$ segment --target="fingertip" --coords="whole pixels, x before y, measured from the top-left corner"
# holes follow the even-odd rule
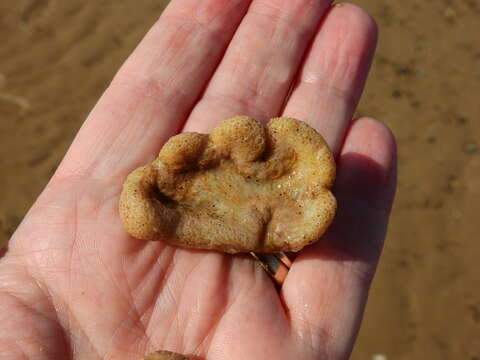
[[[334,24],[338,29],[346,31],[358,39],[362,43],[366,42],[371,44],[370,48],[375,47],[378,36],[378,26],[374,18],[363,8],[357,5],[349,3],[338,3],[333,5],[325,21]]]
[[[370,14],[370,13],[363,8],[355,4],[349,3],[337,3],[332,5],[332,12],[338,12],[344,19],[344,20],[349,22],[349,24],[355,27],[368,30],[369,33],[376,36],[378,32],[378,28],[377,24],[375,20]]]

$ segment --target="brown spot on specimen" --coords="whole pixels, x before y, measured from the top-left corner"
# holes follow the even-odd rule
[[[265,126],[245,115],[225,120],[209,134],[185,133],[172,137],[163,147],[155,161],[132,172],[125,181],[120,201],[120,215],[125,228],[133,237],[149,240],[161,240],[178,246],[223,251],[228,253],[298,251],[306,245],[317,241],[332,221],[336,208],[336,201],[330,191],[335,177],[335,163],[327,144],[317,132],[305,123],[291,118],[274,118]]]

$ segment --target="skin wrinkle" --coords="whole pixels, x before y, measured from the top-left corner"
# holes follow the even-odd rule
[[[199,38],[203,41],[208,40],[225,43],[231,38],[232,34],[228,32],[228,28],[223,27],[214,28],[213,23],[201,23],[193,19],[188,20],[181,17],[164,14],[159,21],[158,29],[154,29],[149,32],[149,36],[153,36],[162,33],[167,33],[171,34],[171,38],[167,39],[168,45],[167,49],[163,48],[161,53],[159,49],[155,48],[156,53],[150,57],[160,58],[163,53],[179,55],[178,54],[189,48],[186,45],[193,42]],[[178,67],[178,56],[172,56],[167,59],[168,62],[161,65]],[[115,77],[122,76],[124,72],[129,70],[129,66],[119,72]],[[132,72],[131,78],[138,77],[138,73]],[[149,78],[146,72],[141,78],[145,80]],[[176,91],[183,91],[183,87],[175,87]],[[170,79],[174,79],[174,73],[169,75]],[[169,27],[176,30],[169,31]]]
[[[333,29],[335,36],[335,42],[331,38],[328,43],[329,51],[319,52],[317,57],[312,60],[313,62],[304,69],[304,73],[310,73],[309,77],[313,76],[317,77],[327,73],[332,80],[351,83],[358,82],[357,76],[362,73],[358,69],[368,68],[366,61],[370,61],[372,57],[370,49],[371,43],[375,44],[376,36],[373,36],[373,40],[369,37],[365,37],[358,39],[358,32],[353,32],[351,27],[352,25],[344,19],[343,22],[337,22]],[[351,11],[359,12],[363,18],[356,26],[367,28],[369,33],[376,34],[376,24],[368,14],[352,5],[348,5],[348,10]],[[335,8],[331,8],[329,15],[331,17],[338,16],[335,12]],[[365,43],[367,46],[360,47],[357,42]],[[347,88],[354,90],[360,90],[347,85]],[[327,25],[331,26],[327,17]],[[353,43],[355,44],[353,48],[349,45]],[[333,56],[330,54],[336,54],[339,56]],[[313,48],[317,48],[314,43]]]
[[[15,343],[9,346],[14,346],[14,349],[18,349],[19,354],[18,355],[19,356],[21,356],[22,357],[17,359],[22,360],[31,360],[27,358],[27,353],[26,355],[25,351],[19,344]],[[12,351],[13,355],[17,356],[17,354],[13,353],[15,352],[14,350]]]
[[[239,298],[242,294],[249,293],[247,292],[249,291],[242,288],[236,291],[233,296],[231,301],[228,304],[228,305],[222,313],[218,318],[219,320],[215,328],[216,329],[220,327],[222,325],[223,319],[237,303]],[[256,264],[253,262],[251,262],[251,266],[255,269],[252,270],[256,273],[260,273],[256,271],[255,272]],[[207,360],[210,356],[210,353],[207,349],[206,358]],[[257,286],[255,281],[250,287],[251,288],[255,288],[253,287]],[[212,336],[210,343],[214,342],[215,337],[216,336]],[[262,269],[260,275],[261,276],[266,276],[263,271]],[[255,275],[255,279],[259,278]],[[208,349],[212,348],[209,345]],[[270,281],[270,278],[266,280]]]
[[[31,278],[35,283],[37,288],[39,289],[47,301],[52,305],[54,312],[54,317],[57,322],[59,321],[60,315],[59,317],[58,305],[53,301],[53,297],[51,292],[49,288],[44,284],[43,284],[38,280],[35,278]],[[63,305],[64,309],[66,306],[64,303]]]
[[[197,23],[203,25],[213,25],[216,19],[220,19],[222,21],[218,21],[216,25],[220,30],[230,26],[235,29],[236,25],[224,20],[226,19],[230,19],[229,15],[233,12],[237,12],[243,9],[245,13],[251,1],[249,0],[221,0],[223,1],[209,2],[201,2],[191,1],[197,6],[193,7],[191,5],[185,6],[184,4],[185,9],[181,10],[181,6],[177,5],[175,9],[177,15],[172,14],[171,3],[164,11],[160,18],[171,17],[183,20],[184,21]]]
[[[216,98],[227,100],[238,106],[234,108],[241,109],[246,108],[251,109],[252,113],[258,114],[256,113],[264,114],[264,112],[258,104],[262,102],[271,99],[265,98],[265,93],[262,89],[262,80],[265,69],[263,69],[254,83],[250,82],[246,83],[238,83],[236,88],[241,88],[241,91],[229,89],[229,91],[207,91],[203,99]],[[255,73],[257,68],[264,68],[264,66],[248,62],[248,60],[243,60],[240,62],[232,62],[228,77],[230,80],[233,74],[243,74],[251,72]],[[245,69],[246,63],[248,63],[248,70],[246,72]],[[241,58],[240,54],[237,58]],[[242,81],[242,79],[238,79],[237,80]],[[265,120],[267,115],[265,114]]]
[[[34,280],[37,285],[37,287],[44,295],[46,299],[48,299],[53,306],[57,315],[60,326],[64,329],[66,334],[71,334],[71,324],[69,315],[66,320],[66,325],[62,316],[58,316],[60,315],[58,311],[59,305],[58,303],[53,301],[52,290],[46,285],[45,278],[43,281],[39,280],[29,271],[29,267],[25,265],[25,269],[30,278]],[[75,240],[74,240],[71,248],[70,249],[69,257],[70,259],[68,262],[70,271],[69,273],[70,281],[71,279],[71,260],[73,252],[73,248],[75,247]],[[64,306],[59,306],[67,310],[67,315],[70,314],[67,304],[69,302],[65,302]],[[76,234],[77,228],[75,225],[73,233],[73,240],[76,239]],[[68,338],[68,343],[71,344],[73,343],[72,338]],[[41,268],[37,262],[38,269],[42,269]],[[71,349],[73,357],[74,349]],[[71,286],[71,281],[69,282],[69,286]],[[62,322],[65,324],[62,326]]]
[[[144,349],[153,349],[153,342],[151,338],[150,324],[154,311],[157,300],[153,295],[151,300],[148,304],[144,304],[145,310],[140,311],[136,311],[139,313],[143,313],[143,315],[139,316],[139,321],[142,321],[142,326],[148,339],[149,339],[148,344]],[[161,293],[166,282],[170,276],[173,268],[173,261],[172,257],[166,256],[168,264],[161,273],[160,275],[154,275],[157,277],[163,279],[158,284],[151,292],[156,294]],[[147,276],[138,286],[149,284],[150,280]],[[157,257],[155,263],[159,264],[161,258]],[[137,287],[132,288],[132,295],[134,291],[137,294]],[[153,324],[153,327],[156,328],[157,324]],[[125,274],[125,278],[128,279],[126,272]],[[125,268],[122,269],[125,271]]]
[[[70,157],[71,150],[68,151],[65,157],[65,160],[60,163],[59,167],[52,178],[52,182],[67,184],[70,180],[75,181],[86,178],[99,181],[110,178],[104,174],[93,174],[99,172],[97,168],[100,162],[105,161],[100,159],[102,151],[102,144],[106,143],[110,135],[109,132],[110,128],[105,125],[101,131],[91,129],[87,120],[81,127],[80,132],[86,133],[84,135],[96,139],[96,142],[87,150],[90,158],[88,162],[83,165],[70,163]],[[118,119],[123,119],[115,112],[119,109],[114,109],[108,114],[110,118]],[[103,105],[103,101],[102,97],[97,104],[96,107]],[[136,102],[134,107],[129,103],[130,107],[136,108],[138,105]],[[113,173],[111,177],[116,178],[115,173]]]
[[[150,305],[155,301],[152,300],[151,304],[146,306],[145,305],[145,310],[140,311],[138,307],[135,302],[133,293],[136,293],[137,288],[133,289],[126,280],[128,294],[130,294],[129,299],[131,310],[128,312],[126,317],[128,318],[130,314],[134,314],[136,321],[132,322],[132,326],[138,326],[143,332],[146,338],[144,340],[138,339],[138,342],[144,342],[144,345],[138,346],[144,350],[152,346],[152,340],[147,332],[147,328],[144,323],[146,322],[148,324],[150,318],[153,311],[153,306]],[[127,274],[124,268],[122,268],[123,274],[123,278],[128,280]],[[112,343],[115,344],[114,338],[117,331],[118,330],[114,330],[112,337]],[[123,322],[118,325],[117,329],[120,330],[123,326],[122,327]]]
[[[339,79],[348,79],[348,83],[359,80],[355,79],[364,75],[358,73],[357,69],[361,68],[363,64],[366,60],[363,55],[344,54],[344,56],[332,58],[329,52],[325,52],[322,60],[317,60],[314,67],[313,64],[303,69],[300,76],[298,85],[307,84],[323,89],[323,91],[332,92],[344,103],[353,103],[354,98],[358,97],[359,89],[352,89],[351,86],[339,86]],[[332,53],[344,53],[339,50]]]
[[[276,20],[281,20],[287,22],[287,25],[293,25],[290,21],[294,21],[308,12],[326,8],[332,1],[318,0],[312,0],[307,2],[303,1],[292,0],[288,2],[281,2],[282,6],[276,6],[271,3],[271,1],[260,1],[254,2],[249,11],[274,18]],[[283,7],[286,3],[288,7],[296,7],[295,11],[285,11]],[[294,22],[295,27],[303,25],[296,22]],[[293,5],[296,1],[297,5]]]
[[[139,98],[134,104],[133,118],[142,121],[127,121],[129,131],[121,131],[110,146],[117,149],[126,148],[121,144],[136,142],[142,133],[153,134],[158,126],[158,118],[164,118],[163,108],[157,100],[145,98],[143,99]],[[90,175],[93,179],[100,179],[105,178],[109,179],[111,184],[116,180],[118,185],[118,179],[125,175],[125,168],[120,167],[115,171],[108,170],[115,163],[131,163],[132,154],[124,151],[125,156],[121,157],[117,155],[94,161],[92,161],[91,167],[95,168]],[[170,102],[169,106],[180,107],[185,106],[178,103],[178,98],[174,101]],[[142,110],[136,109],[150,108],[149,116],[147,118]],[[161,145],[161,139],[152,151],[157,151]],[[156,117],[152,115],[157,111],[159,112]]]
[[[176,27],[184,31],[172,31],[174,38],[169,41],[172,47],[175,43],[175,48],[179,47],[178,44],[178,38],[174,39],[177,33],[186,34],[194,38],[203,36],[207,39],[211,38],[212,42],[228,43],[226,40],[230,39],[233,35],[230,30],[235,26],[235,22],[231,23],[231,22],[216,24],[210,21],[203,21],[196,19],[172,15],[164,13],[159,22],[163,28],[169,26]],[[178,60],[175,56],[171,58],[171,64],[176,64]],[[183,91],[183,87],[176,87],[175,90]],[[180,49],[176,49],[173,53],[180,53]],[[169,51],[162,48],[162,54]],[[171,73],[171,78],[174,79],[175,73]],[[133,72],[132,77],[138,76],[139,75]],[[184,50],[187,47],[183,46]],[[186,43],[187,39],[183,42]]]
[[[131,274],[126,279],[129,287],[136,291],[148,283],[150,279],[149,276],[163,279],[171,266],[174,249],[158,242],[158,246],[153,246],[154,244],[146,242],[138,242],[143,243],[143,247],[140,251],[144,253],[150,253],[147,259],[141,256],[141,261],[138,261],[138,265],[142,266],[133,273],[126,268],[131,266],[135,267],[137,264],[127,264],[122,260],[122,270],[126,275]],[[164,269],[160,274],[156,275],[156,265]],[[139,283],[137,280],[139,278]]]
[[[181,322],[179,318],[180,314],[180,310],[183,300],[183,294],[186,286],[185,281],[180,288],[179,295],[175,301],[176,306],[174,308],[174,314],[173,319],[171,322],[172,326],[171,327],[172,331],[169,332],[167,336],[167,342],[164,343],[169,343],[168,341],[172,336],[174,337],[178,334],[184,334],[181,328]],[[181,347],[179,348],[184,348],[184,336],[180,336],[180,343],[177,341],[172,341],[175,345]]]
[[[47,304],[51,305],[53,311],[51,311],[53,318],[48,317],[45,313],[28,304],[22,300],[15,294],[12,293],[7,290],[2,290],[2,295],[6,295],[9,296],[21,306],[33,313],[33,314],[45,319],[48,322],[53,324],[58,323],[59,325],[59,319],[57,310],[52,301],[48,292],[40,287],[37,280],[33,279],[31,280],[36,283],[36,287],[41,293],[45,300]],[[68,343],[65,343],[65,351],[69,352],[70,347]],[[64,330],[60,325],[59,328],[65,336],[66,335]],[[27,337],[22,337],[22,341],[30,339]]]
[[[90,340],[86,332],[76,318],[71,310],[66,304],[73,303],[71,298],[73,282],[72,283],[73,265],[73,253],[77,245],[78,233],[78,229],[77,222],[73,221],[74,225],[75,225],[72,238],[73,240],[72,245],[69,249],[68,261],[67,262],[70,270],[68,271],[69,277],[68,284],[69,288],[67,294],[68,300],[63,302],[66,306],[61,306],[66,314],[63,316],[59,316],[59,322],[63,329],[64,328],[66,333],[73,334],[72,330],[72,322],[74,322],[78,325],[78,329],[83,333],[84,337],[98,356],[100,356],[100,352]],[[77,206],[74,213],[73,218],[77,218],[79,202],[76,201]],[[50,297],[52,300],[51,290],[46,285],[43,287],[47,290]],[[57,312],[59,304],[52,303]],[[70,337],[68,343],[75,343],[72,337]],[[75,347],[72,351],[72,357],[76,350]],[[60,299],[64,296],[56,296],[57,299]],[[38,263],[37,265],[40,270],[41,268]],[[37,282],[37,278],[32,276]],[[77,196],[78,200],[81,196]],[[42,281],[45,283],[45,279]]]
[[[318,332],[313,332],[311,329],[312,327],[310,322],[302,321],[299,319],[295,320],[303,323],[303,324],[308,330],[301,334],[299,333],[294,333],[293,336],[296,340],[298,344],[303,350],[305,347],[309,349],[309,353],[311,354],[312,358],[324,360],[328,359],[326,349],[321,346],[318,346],[316,338],[318,338]],[[325,333],[321,338],[326,338],[330,337],[329,333]],[[323,331],[323,329],[319,329],[319,331]],[[326,342],[322,342],[322,346],[323,344]]]
[[[348,92],[332,84],[327,83],[322,81],[318,78],[314,80],[303,80],[299,82],[297,86],[307,85],[316,88],[320,87],[325,89],[324,93],[337,98],[343,102],[348,102],[353,100],[354,94]]]
[[[144,81],[153,80],[154,84],[156,82],[158,87],[166,86],[165,90],[171,88],[177,92],[187,94],[181,87],[176,76],[174,75],[188,64],[188,57],[182,58],[177,56],[165,59],[164,63],[161,63],[154,67],[152,64],[148,63],[144,65],[144,71],[136,76]],[[179,27],[176,34],[170,39],[166,41],[169,43],[166,51],[180,53],[185,52],[187,57],[188,55],[187,49],[189,45],[197,43],[200,46],[205,40],[216,41],[221,41],[214,36],[211,40],[209,37],[211,35],[208,31],[204,32],[190,33],[188,30],[194,31],[190,29],[185,24]],[[172,74],[167,76],[162,73],[159,74],[158,66],[162,66],[172,68]],[[186,68],[185,71],[190,77],[195,78],[197,75],[194,70]],[[151,58],[160,58],[163,52],[158,48]],[[202,38],[205,33],[206,39]],[[171,100],[174,100],[172,96]]]
[[[118,162],[123,163],[127,161],[117,156],[110,158],[101,158],[97,161],[92,163],[92,169],[89,175],[94,179],[109,178],[119,178],[125,174],[125,170],[121,167],[116,171],[108,171],[112,164]],[[112,148],[118,148],[120,144],[129,143],[133,143],[138,136],[145,131],[148,133],[153,133],[153,129],[155,129],[157,125],[157,120],[154,116],[147,120],[144,116],[141,116],[141,111],[137,112],[142,118],[143,122],[143,126],[135,126],[128,132],[122,132],[116,137],[112,144]],[[142,108],[142,103],[138,101],[136,108]],[[130,157],[129,153],[125,152],[125,157]]]
[[[144,305],[145,310],[139,310],[134,301],[133,297],[133,293],[136,293],[133,288],[131,288],[127,279],[125,282],[129,291],[126,292],[130,294],[129,300],[125,300],[133,306],[130,307],[134,310],[129,312],[124,321],[120,322],[116,327],[112,335],[112,339],[111,343],[115,345],[115,341],[113,340],[118,332],[125,327],[121,324],[129,322],[128,315],[134,313],[135,315],[136,321],[133,321],[133,325],[138,325],[142,329],[144,334],[147,338],[145,341],[146,345],[142,346],[145,349],[152,346],[152,341],[148,333],[147,329],[149,321],[153,310],[155,300],[152,296],[152,301],[148,304]],[[122,267],[123,274],[123,278],[128,279],[127,274],[125,271],[125,267]],[[135,290],[143,284],[147,283],[148,279],[145,279]],[[159,258],[155,257],[154,256],[155,262],[159,262]],[[157,293],[160,291],[156,290],[153,292]],[[163,279],[163,274],[159,276]],[[115,346],[110,346],[110,348],[115,348]],[[160,287],[162,283],[159,283],[158,286]],[[167,271],[168,267],[164,269]]]
[[[257,81],[252,85],[247,84],[251,93],[247,96],[243,96],[247,99],[253,99],[256,103],[260,100],[270,100],[268,94],[271,98],[271,92],[263,90],[270,88],[265,85],[271,83],[276,83],[280,84],[285,83],[293,76],[286,70],[283,81],[274,81],[278,77],[278,73],[281,73],[276,68],[274,72],[269,65],[272,59],[265,59],[265,62],[254,67],[263,69],[257,78],[256,76]],[[252,14],[263,16],[270,20],[274,26],[269,37],[268,42],[285,46],[285,43],[280,42],[285,40],[283,28],[279,27],[278,21],[266,14],[256,14],[253,10]],[[297,34],[297,38],[301,38],[301,34]],[[265,26],[269,29],[273,26]],[[274,49],[275,47],[270,45],[270,48]],[[236,74],[235,69],[231,73]],[[245,106],[243,108],[249,108],[251,107]],[[235,92],[234,94],[238,94],[240,92]],[[307,33],[306,29],[303,33]],[[293,43],[297,43],[294,40]],[[240,93],[244,93],[244,90]]]
[[[134,301],[132,291],[127,282],[127,296],[124,296],[125,302],[131,305],[129,310],[125,316],[114,328],[111,337],[110,343],[115,344],[114,340],[116,335],[124,328],[124,324],[129,324],[131,328],[136,326],[142,328],[143,332],[146,337],[143,341],[148,344],[151,341],[146,331],[142,321],[140,313]],[[120,286],[117,285],[117,291],[123,294],[123,291],[120,290]],[[111,345],[106,348],[111,348],[115,347]],[[125,279],[126,274],[123,272],[123,276]]]
[[[34,336],[22,336],[22,338],[13,340],[13,342],[17,341],[21,341],[22,343],[27,345],[30,346],[34,345],[39,346],[43,343],[39,342],[38,338],[35,334]],[[52,335],[51,337],[46,337],[43,339],[47,340],[50,340],[50,338],[56,338],[56,335]],[[34,312],[34,315],[38,315],[38,312]],[[30,308],[27,309],[30,310]]]
[[[128,281],[125,281],[127,288],[127,296],[123,296],[124,292],[122,288],[116,279],[116,278],[109,270],[108,274],[110,279],[109,283],[113,283],[116,288],[118,293],[122,295],[123,298],[126,303],[131,304],[131,308],[127,314],[115,328],[111,336],[111,342],[114,343],[114,339],[118,331],[122,329],[124,323],[131,323],[132,326],[139,325],[144,331],[146,337],[145,342],[148,343],[150,342],[148,335],[142,321],[141,317],[142,317],[136,306],[135,302],[133,301],[133,297],[131,289],[129,286]],[[102,260],[100,260],[104,265],[105,268],[108,268]],[[132,318],[129,318],[131,314],[136,315]],[[123,272],[123,278],[126,278]],[[98,257],[101,259],[100,253]]]
[[[294,331],[292,328],[292,332],[300,344],[309,348],[311,353],[320,359],[338,359],[336,358],[327,356],[332,342],[336,337],[334,333],[322,325],[316,325],[303,316],[293,312],[290,320],[295,323],[296,328],[300,328],[299,323],[302,324],[301,331]]]
[[[192,275],[196,273],[196,269],[206,260],[209,258],[202,256],[200,260],[195,264],[193,268],[192,267],[186,276],[184,281],[184,285],[182,286],[181,291],[179,297],[181,300],[179,303],[179,308],[181,307],[182,301],[184,298],[188,298],[188,296],[181,296],[185,293],[185,289],[188,287],[189,283],[189,279],[191,279]],[[182,348],[185,349],[188,345],[190,345],[185,342],[185,336],[182,336]],[[179,323],[180,325],[180,320]]]
[[[193,353],[195,354],[200,353],[200,349],[206,349],[210,348],[211,343],[214,336],[215,332],[219,325],[221,320],[224,315],[233,304],[229,303],[230,297],[226,293],[221,295],[223,300],[221,304],[217,307],[225,309],[218,313],[214,318],[210,317],[211,321],[211,325],[205,330],[205,335],[203,338],[194,349]],[[231,276],[232,264],[232,258],[223,258],[221,265],[221,277],[218,282],[221,284],[229,284],[228,280]],[[220,285],[219,293],[222,293],[222,289],[223,285]]]
[[[100,351],[96,347],[92,341],[87,335],[86,331],[81,324],[69,307],[68,306],[66,310],[67,316],[66,329],[68,334],[70,334],[70,343],[74,343],[72,336],[75,332],[71,331],[72,328],[72,320],[78,325],[78,329],[83,335],[92,350],[100,357]],[[70,249],[68,262],[70,270],[69,273],[68,287],[69,287],[67,294],[68,300],[66,303],[73,304],[72,297],[71,298],[72,292],[73,256],[73,252],[77,244],[78,230],[77,222],[75,223],[73,239],[72,245]],[[74,218],[77,218],[78,208],[78,201],[76,201],[75,212]],[[75,357],[76,348],[74,347],[72,356]]]
[[[161,298],[164,298],[168,295],[170,302],[175,304],[173,314],[174,312],[173,320],[169,321],[170,325],[171,323],[170,331],[166,333],[162,340],[160,342],[161,345],[167,344],[170,337],[170,335],[183,334],[179,327],[180,322],[178,318],[179,309],[180,309],[183,298],[182,294],[183,294],[186,284],[186,278],[183,280],[181,288],[178,296],[175,296],[175,292],[171,290],[175,286],[169,286],[168,284],[181,274],[174,274],[171,272],[169,277],[162,283],[166,283],[159,294],[158,302],[160,302]],[[179,258],[180,254],[178,249],[175,249],[174,255],[172,261],[172,270],[174,266],[178,266]],[[176,329],[173,329],[174,325],[175,323]],[[199,263],[197,262],[194,267]],[[171,277],[174,275],[174,278]],[[178,283],[177,281],[174,283]]]
[[[325,345],[333,335],[320,320],[315,325],[311,320],[310,315],[310,306],[308,303],[304,303],[300,301],[301,305],[297,304],[297,306],[291,308],[290,313],[290,319],[292,326],[292,331],[302,344],[306,344],[311,350],[326,352]],[[331,286],[331,283],[325,283],[326,289],[323,289],[324,293],[318,295],[322,309],[324,313],[329,311],[328,306],[328,302],[324,299],[329,292],[328,286]],[[304,308],[299,308],[299,306],[303,306]],[[307,312],[305,308],[309,310]]]
[[[168,332],[163,332],[156,343],[155,347],[163,346],[164,348],[168,344],[169,335],[174,332],[178,332],[178,330],[174,329],[175,318],[178,311],[178,301],[176,300],[175,291],[173,291],[173,287],[167,283],[163,288],[162,291],[159,295],[158,303],[162,302],[166,302],[170,305],[174,312],[169,312],[168,314],[164,314],[163,308],[164,307],[160,306],[160,310],[164,316],[162,320],[170,324]],[[152,324],[154,328],[150,331],[152,334],[155,329],[156,324]],[[168,298],[168,301],[163,299]],[[151,317],[155,317],[155,313],[154,315]],[[151,350],[156,350],[155,348]]]
[[[169,24],[165,22],[170,22],[170,25],[188,29],[190,33],[196,35],[200,33],[204,33],[211,37],[215,40],[221,41],[222,40],[226,40],[230,38],[228,30],[231,30],[233,26],[231,23],[219,24],[215,24],[215,21],[204,21],[190,18],[188,19],[178,16],[166,14],[161,17],[162,22],[162,26],[166,26]]]
[[[127,75],[122,73],[122,76],[117,76],[112,82],[111,86],[118,87],[124,87],[126,88],[125,92],[128,92],[140,100],[146,98],[150,99],[158,104],[159,109],[167,105],[170,107],[172,103],[183,108],[183,104],[187,104],[189,95],[188,91],[178,87],[172,88],[170,83],[151,78],[139,79],[137,74]]]
[[[276,36],[281,24],[287,28],[293,28],[301,30],[299,32],[298,38],[301,38],[309,33],[309,27],[304,24],[298,22],[298,18],[294,17],[285,17],[280,14],[270,13],[267,11],[263,12],[258,9],[254,8],[249,11],[249,15],[254,15],[268,20],[272,23],[273,27],[268,27],[269,29],[271,28],[272,35],[272,39]]]
[[[62,250],[63,248],[46,247],[48,248],[29,251],[22,251],[21,254],[13,254],[9,255],[12,260],[16,258],[20,258],[24,256],[40,257],[43,253],[49,254],[48,253]],[[11,266],[13,266],[21,268],[26,268],[27,266],[28,265],[20,264],[11,264]],[[58,270],[58,272],[65,272],[65,274],[68,270],[66,269],[64,270]],[[33,280],[33,275],[32,278]]]
[[[238,97],[234,94],[224,95],[219,92],[208,92],[201,100],[198,105],[209,107],[214,107],[219,105],[231,107],[234,109],[243,108],[247,107],[251,109],[251,113],[256,114],[256,118],[261,119],[265,122],[268,118],[267,114],[261,110],[261,107],[257,105],[258,100],[256,99],[261,98],[261,95],[257,93],[258,89],[250,89],[255,93],[254,95],[242,98]],[[224,100],[228,101],[227,105]]]

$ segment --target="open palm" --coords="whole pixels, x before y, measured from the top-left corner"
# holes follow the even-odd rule
[[[376,25],[362,10],[352,5],[332,6],[328,0],[174,0],[116,76],[80,130],[65,159],[12,238],[0,265],[0,359],[136,359],[158,349],[172,350],[201,360],[272,359],[345,359],[350,354],[364,308],[369,286],[381,249],[395,187],[395,145],[389,130],[375,120],[366,118],[350,122],[365,81],[376,42]],[[180,131],[208,132],[220,120],[243,113],[262,121],[281,115],[306,120],[325,137],[338,159],[338,176],[335,191],[340,206],[334,224],[320,242],[299,252],[280,292],[267,276],[251,258],[175,248],[162,243],[141,241],[128,236],[121,227],[117,209],[123,179],[130,171],[152,159],[167,138]]]

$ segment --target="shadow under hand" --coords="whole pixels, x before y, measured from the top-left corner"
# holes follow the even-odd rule
[[[301,256],[302,260],[313,259],[324,259],[330,261],[350,261],[366,263],[374,269],[378,260],[383,244],[383,240],[385,235],[388,217],[395,190],[395,167],[389,170],[369,157],[356,153],[348,153],[341,156],[338,161],[337,180],[334,187],[333,192],[337,199],[338,207],[336,216],[331,226],[320,240],[305,251]]]

